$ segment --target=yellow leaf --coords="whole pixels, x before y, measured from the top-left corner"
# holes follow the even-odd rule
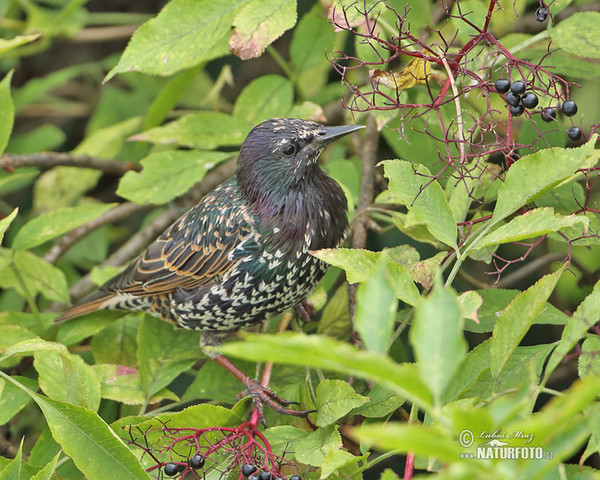
[[[397,90],[401,90],[413,87],[418,84],[425,84],[431,72],[431,64],[420,58],[415,58],[401,71],[397,73],[393,72],[387,72],[377,69],[369,71],[370,77],[374,80],[378,81],[381,85]]]

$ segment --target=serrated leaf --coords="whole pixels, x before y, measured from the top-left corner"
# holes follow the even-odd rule
[[[14,114],[15,110],[13,101],[11,97],[10,85],[13,73],[11,70],[0,83],[0,154],[3,153],[8,143],[13,126],[14,120]]]
[[[116,205],[113,202],[108,204],[94,204],[63,208],[48,212],[32,219],[21,228],[17,233],[13,242],[12,247],[17,250],[26,250],[42,244],[63,234],[98,217]]]
[[[321,471],[320,480],[323,480],[329,477],[341,468],[349,464],[358,462],[361,458],[364,462],[368,456],[368,453],[364,457],[358,457],[345,450],[335,449],[337,450],[332,450],[327,453],[321,465]]]
[[[381,257],[379,264],[375,270],[369,274],[365,280],[358,286],[356,294],[356,306],[354,320],[354,326],[367,350],[384,353],[389,349],[394,328],[396,311],[398,303],[394,295],[394,291],[386,277],[387,258]]]
[[[543,308],[564,270],[564,264],[557,272],[544,276],[528,289],[515,297],[502,313],[498,319],[494,328],[490,348],[490,369],[493,377],[497,378],[507,361],[519,344]]]
[[[370,418],[378,418],[383,417],[394,411],[404,404],[405,402],[404,398],[394,393],[387,388],[379,384],[375,384],[368,394],[369,401],[363,405],[356,408],[352,411],[352,414],[357,415],[361,415]]]
[[[46,395],[53,399],[88,408],[94,412],[98,409],[100,402],[100,383],[92,368],[84,362],[82,358],[76,355],[65,352],[59,353],[48,351],[34,352],[34,366],[38,373],[40,387]]]
[[[415,317],[409,333],[409,340],[414,350],[418,369],[423,380],[428,386],[438,404],[444,391],[467,351],[467,345],[462,330],[462,317],[458,302],[454,293],[449,288],[436,285],[430,295],[419,302],[415,310]]]
[[[572,215],[564,216],[554,213],[554,208],[538,208],[527,211],[523,214],[516,217],[508,223],[489,233],[478,243],[478,248],[483,248],[494,245],[511,242],[515,242],[547,234],[580,224],[587,230],[589,223],[589,219],[584,216],[580,216]]]
[[[600,58],[600,12],[589,11],[575,13],[569,17],[559,22],[557,26],[550,30],[552,40],[556,42],[561,48],[572,54],[592,58]]]
[[[149,399],[165,387],[181,373],[191,367],[202,354],[200,349],[199,332],[177,330],[170,324],[150,316],[146,316],[143,321],[138,331],[138,361],[140,373],[141,385]]]
[[[233,116],[246,122],[250,125],[255,125],[265,120],[276,117],[286,117],[293,104],[293,86],[291,82],[282,76],[276,75],[263,75],[250,83],[239,95],[234,106]]]
[[[29,293],[34,296],[39,293],[49,300],[65,303],[69,303],[69,296],[67,283],[63,272],[49,263],[28,251],[15,251],[12,257],[14,264],[19,272],[20,278],[16,276],[10,265],[0,269],[0,286],[4,288],[15,288],[25,298],[26,294],[20,281],[22,279]]]
[[[386,279],[393,290],[396,297],[411,305],[415,305],[419,297],[419,292],[406,269],[398,262],[393,259],[393,255],[386,250],[379,252],[374,252],[362,249],[350,249],[339,248],[335,249],[324,249],[311,252],[312,255],[332,265],[345,270],[347,278],[349,284],[364,282],[376,269],[380,262],[384,262]]]
[[[555,148],[545,149],[530,155],[524,156],[514,163],[508,171],[505,180],[498,190],[498,196],[491,223],[495,224],[528,203],[541,196],[568,178],[585,165],[595,163],[600,153],[593,151],[597,136],[593,136],[588,143],[577,148]]]
[[[117,194],[131,201],[141,204],[163,204],[187,192],[195,183],[199,182],[210,169],[227,159],[231,155],[221,152],[179,151],[166,151],[151,154],[142,161],[143,170],[139,172],[129,171],[122,177],[117,190]]]
[[[316,390],[316,404],[318,412],[317,422],[317,426],[321,427],[329,425],[347,414],[352,410],[368,402],[369,398],[363,396],[355,393],[353,388],[347,383],[341,380],[325,380],[320,382]]]
[[[176,72],[193,66],[203,61],[215,58],[213,48],[229,31],[235,15],[248,0],[225,0],[217,2],[206,0],[173,0],[166,5],[156,17],[150,20],[136,30],[117,64],[106,76],[105,82],[118,73],[134,71],[158,75],[171,75]]]
[[[300,440],[296,445],[295,458],[300,462],[309,465],[315,466],[320,466],[327,454],[331,451],[340,449],[342,446],[342,440],[335,424],[327,427],[321,427]]]
[[[288,332],[278,335],[259,335],[245,334],[245,342],[232,342],[221,346],[217,349],[227,355],[257,361],[272,361],[286,364],[303,365],[341,372],[345,375],[352,375],[380,383],[396,393],[416,403],[426,410],[430,407],[431,397],[426,387],[419,377],[415,365],[409,364],[397,364],[388,357],[374,352],[362,351],[345,343],[317,335],[304,335]]]
[[[1,245],[5,233],[8,228],[16,216],[18,212],[18,207],[17,207],[8,215],[2,219],[0,221],[0,243]]]
[[[287,30],[293,27],[297,20],[296,5],[296,0],[250,0],[236,15],[233,21],[234,30],[229,40],[229,50],[243,60],[259,57],[264,51],[268,45],[278,38]]]
[[[208,150],[223,146],[237,146],[241,144],[250,129],[250,125],[241,119],[219,112],[200,111],[194,114],[186,115],[161,127],[157,127],[131,137],[131,140],[137,140],[166,145],[178,145],[192,148]]]
[[[385,175],[390,181],[388,189],[393,201],[398,201],[405,205],[410,212],[414,213],[419,222],[425,224],[430,233],[438,240],[456,249],[457,228],[447,200],[441,187],[427,168],[421,165],[399,160],[391,160],[383,162]]]
[[[0,378],[0,383],[4,383],[3,388],[0,388],[0,425],[4,425],[10,420],[32,400],[29,395],[21,389],[9,382],[5,382]],[[35,392],[38,388],[37,382],[31,378],[15,375],[11,376],[17,381],[21,383],[31,390]]]
[[[71,457],[81,472],[89,478],[121,478],[146,480],[150,478],[134,455],[97,414],[82,407],[67,404],[44,397],[33,392],[1,371],[1,376],[26,392],[37,404],[45,416],[53,436],[67,455]]]
[[[48,463],[35,475],[30,480],[51,480],[56,469],[57,464],[62,452],[59,452],[54,456],[52,460]]]
[[[40,33],[33,33],[35,34],[23,35],[18,35],[14,37],[9,40],[4,39],[0,39],[0,54],[2,54],[23,45],[34,41],[38,39],[42,36]]]

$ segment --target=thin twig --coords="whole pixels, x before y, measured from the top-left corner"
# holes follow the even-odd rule
[[[117,26],[86,28],[78,32],[75,36],[71,38],[71,41],[78,42],[101,42],[119,39],[127,38],[131,36],[140,25],[119,25]]]
[[[113,160],[109,160],[82,155],[75,155],[70,153],[42,152],[44,153],[26,154],[5,154],[0,157],[0,168],[10,171],[16,168],[25,167],[29,167],[52,168],[56,166],[69,166],[96,169],[108,174],[121,175],[130,170],[140,171],[141,167],[131,162],[124,162]]]
[[[365,248],[366,244],[368,226],[370,219],[368,207],[373,201],[374,196],[375,170],[375,165],[377,154],[379,134],[374,116],[369,116],[367,122],[364,140],[357,148],[360,155],[362,168],[361,177],[360,195],[357,210],[359,213],[353,222],[350,235],[352,248]],[[348,285],[348,303],[350,318],[353,320],[356,300],[356,285]]]
[[[133,214],[146,209],[151,205],[141,205],[131,202],[126,202],[117,206],[85,224],[78,227],[68,233],[58,240],[46,253],[43,258],[46,262],[54,263],[71,247],[89,233],[103,225],[131,216]]]
[[[535,272],[544,265],[565,259],[565,254],[557,253],[549,253],[532,261],[516,271],[502,278],[493,286],[496,288],[505,288],[511,286]]]

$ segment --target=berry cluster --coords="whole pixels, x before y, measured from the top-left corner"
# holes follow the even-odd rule
[[[170,462],[165,464],[163,468],[165,475],[170,476],[174,476],[179,473],[181,473],[189,466],[192,470],[197,470],[203,467],[205,463],[205,459],[200,453],[196,453],[188,460],[187,465],[184,463],[180,463]]]
[[[281,476],[275,476],[270,472],[266,470],[261,471],[259,474],[256,474],[258,468],[255,464],[247,463],[242,466],[241,471],[242,475],[249,480],[285,480],[285,478]],[[301,477],[297,475],[293,475],[289,477],[289,480],[301,480]]]
[[[533,109],[538,105],[539,100],[536,94],[530,91],[525,94],[527,86],[524,81],[517,80],[511,84],[509,80],[504,78],[500,78],[495,82],[494,86],[497,93],[505,94],[505,100],[511,114],[516,117],[522,115],[525,109]],[[576,103],[572,100],[566,100],[562,105],[561,110],[564,115],[568,117],[574,116],[578,110]],[[546,122],[555,121],[557,113],[556,108],[552,107],[548,107],[542,110],[541,115],[542,120]],[[567,133],[569,139],[576,141],[581,138],[582,133],[580,127],[572,126]]]

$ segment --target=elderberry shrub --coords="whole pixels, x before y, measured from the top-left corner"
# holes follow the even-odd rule
[[[552,122],[556,117],[556,109],[551,107],[549,107],[542,111],[541,116],[542,120],[546,122]]]
[[[566,116],[570,117],[576,114],[578,110],[578,108],[576,104],[573,100],[566,100],[562,105],[562,111]]]
[[[524,111],[524,109],[523,105],[518,105],[512,106],[512,104],[509,108],[511,114],[516,117],[522,115]]]
[[[249,463],[243,465],[241,471],[242,471],[242,475],[246,477],[250,477],[255,471],[256,473],[257,467],[253,464],[249,464]]]
[[[570,128],[569,129],[567,133],[569,139],[573,141],[577,141],[581,138],[582,134],[581,129],[575,126]]]
[[[508,92],[510,88],[510,82],[508,79],[500,78],[495,82],[494,86],[496,91],[501,94]]]
[[[535,108],[538,104],[538,97],[532,92],[527,92],[522,98],[522,105],[526,108],[530,108],[528,109]]]
[[[515,94],[511,92],[510,92],[506,94],[505,99],[505,100],[508,105],[515,106],[519,105],[521,102],[521,96]]]
[[[510,87],[511,92],[516,95],[521,95],[525,92],[526,86],[524,82],[519,80],[514,82],[513,82]]]
[[[547,18],[549,12],[547,8],[545,7],[540,7],[536,10],[535,15],[535,17],[538,22],[544,22]]]

